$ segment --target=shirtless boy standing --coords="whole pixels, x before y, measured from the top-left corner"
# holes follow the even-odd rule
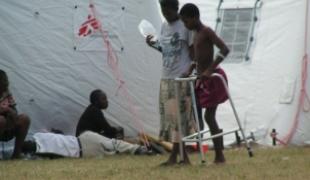
[[[223,76],[227,80],[226,76],[223,70],[217,66],[224,60],[224,58],[228,55],[229,51],[228,47],[225,44],[216,34],[212,29],[202,24],[198,7],[192,3],[188,3],[183,6],[180,11],[180,15],[183,22],[186,27],[190,30],[194,30],[196,33],[194,39],[194,62],[189,70],[185,76],[191,75],[193,69],[197,67],[197,72],[199,79],[196,84],[196,95],[198,99],[198,103],[201,107],[206,108],[205,115],[205,119],[212,135],[217,134],[222,132],[222,129],[219,129],[216,119],[216,114],[217,106],[227,100],[228,97],[226,92],[222,81],[217,77],[211,77],[212,73],[217,73]],[[223,136],[216,138],[212,139],[213,141],[215,152],[215,158],[214,163],[225,163],[225,158],[223,152],[224,147],[223,144]],[[220,50],[216,55],[213,61],[214,53],[214,45]]]

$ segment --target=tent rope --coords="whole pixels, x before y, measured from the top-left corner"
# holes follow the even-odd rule
[[[283,144],[286,145],[290,143],[293,137],[297,130],[299,119],[301,113],[305,106],[305,101],[306,99],[309,105],[310,100],[308,95],[307,92],[306,84],[308,76],[308,50],[308,41],[307,43],[308,37],[308,16],[310,15],[309,10],[309,0],[306,0],[306,8],[305,27],[305,33],[304,38],[305,36],[304,45],[304,54],[302,62],[302,67],[301,82],[301,86],[298,104],[296,113],[294,119],[293,124],[289,132],[281,141],[285,143]]]
[[[89,0],[89,7],[93,16],[97,21],[99,25],[98,29],[102,36],[105,45],[107,49],[107,62],[111,69],[114,76],[115,77],[118,84],[118,89],[117,87],[116,95],[120,92],[122,92],[126,99],[128,103],[129,110],[133,117],[134,121],[134,122],[138,128],[141,132],[144,145],[145,146],[149,147],[149,143],[145,135],[144,130],[141,119],[139,117],[138,119],[138,114],[135,108],[134,109],[135,106],[128,92],[128,89],[122,77],[118,64],[118,59],[113,49],[108,37],[108,32],[104,30],[103,25],[97,17],[96,15],[97,15],[95,7],[93,0]]]

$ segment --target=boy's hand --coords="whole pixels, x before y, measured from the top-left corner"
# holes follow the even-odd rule
[[[207,69],[200,75],[200,79],[205,80],[211,77],[211,76],[213,72],[213,70],[209,68]]]
[[[154,45],[155,43],[155,41],[152,41],[152,40],[154,36],[152,35],[148,35],[146,38],[146,43],[150,46]]]
[[[191,73],[186,72],[184,73],[179,77],[181,78],[185,78],[189,77]]]
[[[10,107],[8,106],[1,106],[0,104],[0,114],[6,113],[10,111]]]

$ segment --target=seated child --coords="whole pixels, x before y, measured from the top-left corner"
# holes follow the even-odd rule
[[[124,135],[123,128],[119,127],[114,127],[109,124],[104,115],[102,111],[103,109],[107,109],[108,107],[108,100],[106,95],[102,90],[98,89],[93,91],[92,91],[90,95],[90,104],[86,109],[81,116],[76,129],[76,136],[78,136],[84,132],[85,131],[92,131],[102,135],[109,138],[117,138],[122,139]]]
[[[30,122],[30,119],[24,114],[18,114],[16,108],[15,109],[16,104],[13,97],[8,88],[9,84],[8,78],[6,74],[3,70],[0,70],[0,141],[8,141],[14,138],[16,138],[15,140],[15,144],[13,153],[11,158],[13,159],[18,158],[20,157],[21,149],[22,145],[27,134]]]

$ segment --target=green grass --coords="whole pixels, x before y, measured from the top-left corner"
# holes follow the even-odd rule
[[[30,179],[94,179],[117,180],[128,180],[132,179],[137,180],[147,180],[151,179],[158,180],[166,180],[170,179],[179,180],[191,179],[195,180],[206,179],[219,180],[261,179],[270,179],[274,180],[287,179],[302,180],[310,178],[310,148],[291,148],[254,148],[254,158],[249,158],[245,149],[235,149],[225,150],[227,162],[225,165],[215,165],[212,163],[213,157],[213,151],[209,151],[206,155],[207,159],[207,163],[202,166],[199,162],[199,158],[198,154],[191,154],[190,157],[192,162],[192,166],[182,166],[178,165],[171,167],[159,167],[158,165],[167,159],[169,155],[147,156],[135,156],[125,155],[104,157],[99,159],[68,159],[46,160],[28,160],[0,161],[0,179],[3,180],[11,179],[15,180]]]

